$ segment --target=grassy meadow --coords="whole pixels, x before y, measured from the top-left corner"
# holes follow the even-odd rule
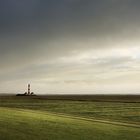
[[[0,140],[31,140],[29,139],[36,140],[96,140],[140,140],[140,102],[106,102],[108,101],[103,102],[87,101],[89,100],[84,101],[60,100],[49,100],[37,97],[5,97],[0,97]]]

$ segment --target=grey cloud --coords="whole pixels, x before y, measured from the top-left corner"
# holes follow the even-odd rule
[[[140,37],[140,30],[139,26],[140,22],[140,0],[68,0],[23,0],[0,0],[0,68],[0,80],[1,82],[10,80],[13,81],[17,79],[21,80],[30,79],[35,79],[40,81],[44,78],[56,78],[49,82],[65,81],[65,83],[71,82],[76,84],[77,82],[92,81],[92,78],[97,80],[98,75],[108,73],[108,71],[128,71],[130,70],[135,71],[139,69],[139,57],[135,60],[131,57],[109,57],[87,58],[79,61],[75,60],[71,62],[67,60],[68,57],[73,57],[74,51],[78,52],[76,54],[81,54],[85,51],[97,50],[101,50],[102,55],[104,50],[114,49],[117,47],[124,47],[128,48],[133,47],[140,46],[139,35]],[[58,59],[63,57],[67,59],[66,62],[62,62]],[[96,56],[96,51],[92,54]]]

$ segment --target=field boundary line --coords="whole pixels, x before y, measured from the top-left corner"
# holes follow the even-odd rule
[[[70,115],[61,113],[47,112],[48,113],[52,114],[53,115],[60,116],[68,118],[76,119],[88,121],[101,123],[108,124],[117,125],[122,126],[126,126],[131,127],[140,128],[140,125],[127,123],[123,122],[116,122],[105,120],[98,119],[94,118],[88,118],[77,116]]]

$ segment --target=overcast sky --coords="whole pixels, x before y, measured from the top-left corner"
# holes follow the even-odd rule
[[[31,83],[32,88],[35,93],[55,93],[83,93],[87,94],[102,93],[140,93],[140,0],[0,0],[0,93],[20,93],[25,92],[27,83]]]

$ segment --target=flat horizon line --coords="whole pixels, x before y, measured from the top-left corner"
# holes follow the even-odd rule
[[[36,95],[41,96],[47,96],[45,95],[52,96],[58,95],[62,96],[66,96],[73,95],[78,96],[82,96],[86,95],[84,96],[96,95],[100,95],[105,96],[110,95],[114,96],[113,95],[115,96],[116,95],[123,95],[121,96],[126,95],[131,95],[135,96],[136,95],[140,95],[140,93],[90,93],[92,94],[86,93],[88,94],[84,93],[36,93]],[[9,96],[12,95],[10,96],[19,94],[21,93],[0,93],[0,96],[3,95],[7,96],[6,95],[8,96],[9,94]]]

